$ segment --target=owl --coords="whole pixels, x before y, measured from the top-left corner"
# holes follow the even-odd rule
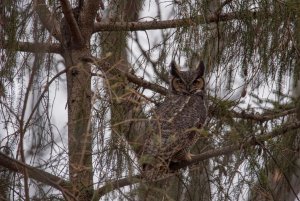
[[[143,169],[146,178],[156,177],[169,171],[170,164],[186,160],[191,160],[191,155],[190,150],[199,138],[201,129],[205,123],[207,115],[206,100],[204,73],[205,67],[202,61],[199,64],[195,70],[181,71],[174,61],[172,61],[170,67],[170,80],[169,93],[161,104],[154,110],[150,123],[151,125],[147,132],[147,135],[143,149],[142,162]]]

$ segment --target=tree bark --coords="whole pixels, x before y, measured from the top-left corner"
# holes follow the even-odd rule
[[[91,65],[81,60],[81,58],[91,55],[90,44],[90,38],[92,34],[94,20],[99,6],[99,1],[86,1],[82,7],[71,9],[69,1],[61,1],[63,11],[65,16],[61,23],[62,37],[63,56],[65,60],[65,64],[67,71],[67,91],[68,121],[68,143],[69,165],[69,174],[70,182],[73,184],[72,189],[75,196],[80,200],[91,200],[93,196],[93,177],[92,154],[92,143],[93,141],[91,129],[91,104],[92,99],[91,82]]]
[[[78,196],[80,200],[90,200],[93,194],[93,182],[92,159],[92,135],[90,127],[91,115],[91,69],[90,65],[83,62],[78,59],[90,53],[88,49],[81,49],[77,50],[74,50],[65,55],[67,69],[67,80],[68,98],[67,102],[68,106],[68,139],[69,161],[69,172],[70,180],[73,185],[73,190],[76,196]],[[71,54],[72,62],[67,58]]]
[[[140,135],[140,126],[137,126],[138,122],[127,122],[125,120],[137,118],[137,115],[141,114],[141,110],[137,111],[133,111],[132,109],[137,106],[134,102],[139,103],[138,97],[132,96],[133,95],[130,91],[131,87],[126,76],[131,69],[130,69],[126,47],[127,47],[127,32],[121,31],[115,32],[103,32],[101,35],[101,46],[103,57],[108,53],[113,53],[107,60],[111,67],[108,78],[109,86],[118,86],[114,88],[107,88],[113,91],[109,94],[114,94],[111,98],[112,102],[111,107],[111,114],[112,136],[113,139],[120,135],[124,136],[131,146],[135,153],[139,152],[141,145],[138,140]],[[138,14],[142,5],[143,0],[133,0],[123,1],[119,0],[114,2],[109,9],[111,14],[109,14],[110,20],[123,21],[134,21],[138,19]]]

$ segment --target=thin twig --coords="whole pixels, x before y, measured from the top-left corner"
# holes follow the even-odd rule
[[[67,69],[63,70],[56,74],[44,87],[44,89],[32,110],[31,113],[28,118],[24,127],[24,130],[26,130],[29,125],[30,121],[31,120],[41,101],[44,96],[44,94],[48,91],[50,86],[52,83],[53,82],[61,75],[65,73],[66,73]]]
[[[295,113],[296,113],[296,108],[294,108],[292,109],[286,110],[272,114],[251,114],[243,112],[238,113],[240,112],[231,111],[233,115],[233,117],[238,118],[253,120],[262,122],[275,119],[281,117]]]
[[[38,69],[37,58],[35,58],[29,80],[26,90],[24,98],[22,110],[21,115],[19,122],[19,131],[20,139],[18,147],[18,152],[19,152],[21,157],[21,161],[24,163],[26,163],[25,158],[25,156],[24,151],[25,153],[24,146],[24,138],[26,131],[26,129],[24,125],[25,114],[29,97],[29,93],[30,93],[32,86],[33,88],[34,78]],[[28,173],[26,169],[24,169],[24,180],[25,196],[27,201],[29,201],[29,192]]]

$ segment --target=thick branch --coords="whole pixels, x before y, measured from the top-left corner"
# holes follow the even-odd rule
[[[17,51],[30,52],[45,52],[61,54],[61,48],[60,44],[56,43],[40,43],[34,42],[36,43],[26,42],[16,42],[16,44],[13,48],[13,49]],[[9,46],[7,42],[3,42],[5,43],[2,46],[0,43],[0,48],[3,49],[12,48],[12,47]]]
[[[142,30],[165,29],[169,28],[188,27],[197,25],[216,22],[223,21],[239,20],[247,18],[251,18],[255,19],[259,17],[267,17],[271,15],[270,13],[262,12],[254,12],[245,10],[245,11],[228,13],[217,15],[210,15],[206,17],[202,15],[195,16],[195,17],[179,19],[172,20],[158,21],[157,20],[141,22],[119,22],[97,23],[94,24],[94,32],[105,31],[134,31]]]
[[[126,72],[119,71],[121,73],[127,77],[128,81],[129,81],[142,87],[146,89],[149,89],[155,92],[159,93],[163,95],[166,95],[167,93],[167,89],[166,89],[160,85],[154,84],[136,76],[130,73]]]
[[[34,3],[34,9],[35,11],[38,15],[44,27],[48,30],[50,34],[56,38],[57,40],[61,41],[61,35],[59,23],[55,17],[55,15],[49,11],[45,1],[43,0],[35,0]]]
[[[0,166],[2,166],[10,170],[11,171],[19,173],[24,174],[24,171],[26,168],[29,178],[36,180],[50,186],[70,195],[72,194],[68,193],[68,191],[71,185],[66,181],[61,178],[44,171],[31,166],[25,164],[17,160],[11,158],[0,152]]]
[[[149,89],[160,94],[165,95],[167,94],[167,89],[161,86],[147,81],[143,79],[138,77],[135,75],[128,72],[124,72],[123,70],[116,68],[115,68],[119,74],[126,77],[128,81],[138,85],[144,88]],[[103,64],[105,60],[105,59],[102,60],[95,57],[85,57],[81,60],[92,63],[95,65],[99,66],[102,70],[106,72],[107,71],[112,70],[110,66],[108,65]]]
[[[300,121],[291,123],[287,123],[278,128],[275,129],[269,133],[259,136],[255,138],[251,138],[243,142],[236,143],[232,145],[227,146],[217,149],[212,149],[207,151],[203,153],[192,157],[192,161],[186,161],[171,165],[172,170],[177,170],[200,162],[211,158],[234,153],[235,151],[242,150],[246,149],[252,146],[258,145],[265,141],[284,134],[290,131],[300,128]],[[116,189],[121,188],[125,186],[141,182],[142,176],[140,175],[130,177],[117,180],[113,180],[109,182],[105,185],[97,190],[97,195],[101,196]],[[168,178],[170,176],[159,179],[162,180]]]
[[[100,0],[85,0],[84,3],[82,13],[81,21],[82,25],[82,29],[84,34],[87,37],[92,33],[93,25],[97,12],[100,6]]]
[[[84,42],[83,38],[81,34],[81,32],[78,25],[73,13],[73,10],[71,6],[69,1],[67,0],[60,0],[61,5],[64,16],[67,22],[73,37],[74,37],[74,41],[76,41],[80,44],[83,44]]]

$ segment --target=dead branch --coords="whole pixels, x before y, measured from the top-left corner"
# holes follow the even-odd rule
[[[36,168],[23,163],[17,160],[11,158],[0,152],[0,166],[2,166],[13,172],[24,174],[26,168],[29,178],[36,180],[52,187],[61,191],[62,193],[67,195],[73,197],[70,191],[71,184],[63,179],[57,176],[51,174],[42,170]]]
[[[116,69],[119,74],[126,77],[128,80],[128,81],[138,85],[144,88],[149,89],[160,94],[165,95],[168,93],[167,89],[161,86],[147,81],[141,78],[140,78],[133,74],[128,72],[126,72],[118,68],[113,68]],[[104,60],[99,59],[95,57],[86,57],[81,59],[84,61],[89,62],[94,64],[95,65],[99,66],[102,70],[106,72],[107,71],[112,70],[110,66],[108,65],[103,64],[104,62]]]
[[[94,32],[105,31],[135,31],[144,30],[163,29],[172,28],[187,27],[210,23],[218,22],[222,21],[223,22],[234,20],[238,20],[247,19],[251,18],[256,19],[261,16],[268,17],[272,15],[271,13],[261,12],[255,12],[246,10],[239,12],[234,12],[222,14],[217,15],[213,14],[206,17],[202,15],[198,15],[194,17],[188,18],[170,20],[158,21],[157,20],[141,22],[104,22],[94,24]]]
[[[43,43],[33,42],[35,43],[29,42],[16,42],[16,44],[13,48],[17,51],[30,52],[36,53],[37,52],[45,52],[61,54],[61,47],[59,43]],[[3,44],[0,44],[0,48],[3,49],[11,48],[8,44],[5,40]]]
[[[147,81],[143,79],[138,77],[133,74],[126,72],[119,71],[127,77],[128,81],[129,81],[140,86],[144,88],[149,89],[155,92],[159,93],[163,95],[166,95],[168,93],[166,88],[165,88],[161,86]]]

